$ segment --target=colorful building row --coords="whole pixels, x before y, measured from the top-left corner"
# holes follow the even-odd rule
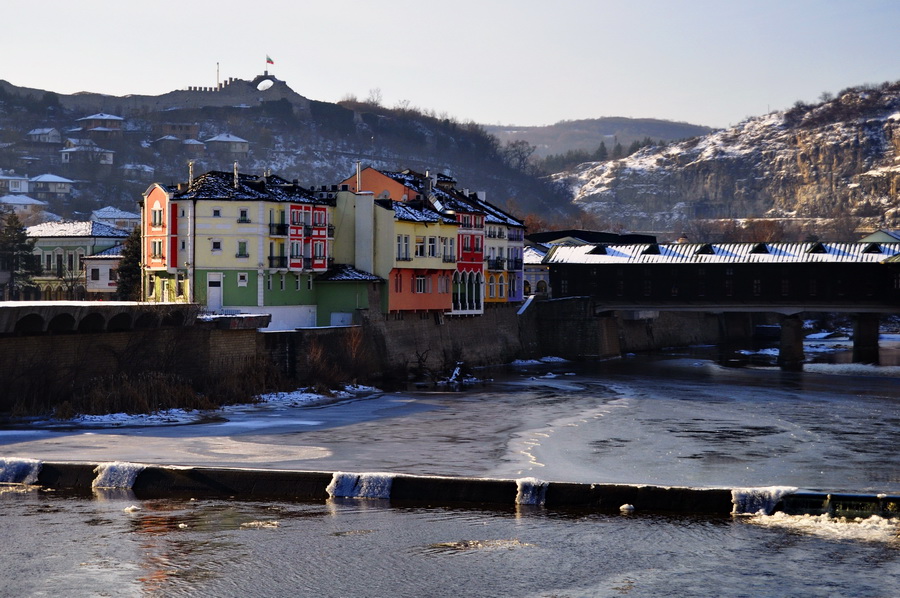
[[[522,301],[522,260],[524,228],[520,221],[486,202],[482,196],[458,190],[450,177],[423,175],[409,171],[390,173],[368,168],[339,185],[311,190],[274,175],[253,175],[213,171],[176,186],[153,184],[142,196],[143,297],[149,301],[199,302],[211,313],[271,313],[273,329],[349,324],[359,309],[376,308],[399,317],[410,312],[458,315],[481,315],[486,303]]]

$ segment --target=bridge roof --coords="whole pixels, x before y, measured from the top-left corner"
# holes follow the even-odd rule
[[[880,263],[900,255],[900,243],[832,243],[807,242],[803,243],[691,243],[651,244],[647,243],[618,245],[595,244],[583,245],[562,245],[552,247],[542,263],[549,264],[681,264],[687,263],[722,264],[753,263],[830,263],[841,262],[864,263]]]

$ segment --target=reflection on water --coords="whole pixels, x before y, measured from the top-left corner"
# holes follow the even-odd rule
[[[268,595],[341,596],[643,596],[856,595],[891,596],[900,593],[900,546],[896,540],[897,523],[843,523],[855,531],[816,533],[814,520],[795,526],[737,518],[671,517],[652,515],[608,515],[577,510],[549,511],[532,505],[521,509],[392,508],[388,501],[352,499],[309,503],[178,500],[139,501],[131,511],[132,501],[96,501],[88,497],[54,496],[35,490],[0,494],[0,516],[9,542],[0,559],[3,569],[22,573],[5,579],[4,595],[231,596]],[[835,528],[839,523],[822,521],[819,529]]]

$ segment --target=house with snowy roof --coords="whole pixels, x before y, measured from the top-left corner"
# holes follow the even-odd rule
[[[26,175],[16,175],[13,171],[7,172],[0,171],[0,194],[29,194],[29,184],[30,178]]]
[[[0,198],[0,204],[7,207],[15,212],[21,222],[28,224],[36,223],[41,217],[48,203],[25,195],[5,195]]]
[[[176,186],[155,184],[146,189],[141,202],[144,276],[143,293],[145,300],[197,302],[213,313],[266,313],[272,316],[270,329],[288,329],[318,325],[315,275],[326,272],[333,264],[333,223],[334,199],[317,194],[275,175],[252,175],[235,172],[211,171]]]
[[[36,240],[34,254],[39,258],[43,271],[42,275],[34,277],[35,285],[39,288],[40,300],[69,300],[86,298],[84,258],[99,253],[123,242],[129,235],[128,231],[94,221],[63,221],[61,222],[47,222],[25,228],[27,236]]]
[[[397,201],[390,199],[376,199],[372,193],[360,193],[341,191],[336,194],[335,260],[339,263],[351,264],[386,281],[381,294],[381,308],[384,313],[397,314],[412,312],[445,314],[452,310],[452,285],[456,269],[456,244],[458,225],[455,218],[438,213],[424,200]]]
[[[54,144],[58,144],[62,142],[62,136],[60,131],[55,128],[35,128],[26,133],[26,139],[33,143]]]
[[[141,218],[140,214],[124,210],[111,206],[107,206],[93,211],[91,215],[90,220],[107,224],[114,227],[129,231],[140,226]]]
[[[80,130],[91,139],[96,140],[119,139],[122,135],[123,126],[125,119],[122,117],[105,113],[97,113],[77,119]]]
[[[457,221],[457,236],[455,246],[456,271],[453,276],[452,308],[448,313],[456,315],[475,315],[483,313],[485,303],[503,303],[522,300],[523,286],[522,253],[523,249],[524,227],[522,222],[487,202],[483,195],[456,188],[456,180],[445,174],[418,173],[409,169],[399,172],[382,171],[369,167],[340,183],[352,191],[364,190],[373,193],[376,198],[391,199],[402,202],[425,201],[437,212]]]
[[[38,199],[47,201],[66,198],[72,192],[75,181],[66,178],[61,176],[47,173],[34,177],[29,180],[29,194]]]
[[[205,145],[208,152],[213,154],[226,155],[231,158],[239,159],[245,157],[249,154],[249,141],[228,133],[223,133],[210,138],[205,141]]]

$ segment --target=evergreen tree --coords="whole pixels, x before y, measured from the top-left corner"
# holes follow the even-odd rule
[[[612,156],[612,160],[617,160],[623,158],[625,155],[623,146],[617,141],[613,149]]]
[[[609,153],[605,144],[602,140],[599,146],[594,155],[594,160],[599,162],[600,161],[607,161],[609,158]]]
[[[142,294],[141,281],[142,277],[141,266],[141,230],[136,226],[124,242],[122,254],[117,271],[117,282],[116,299],[124,301],[142,301]]]
[[[38,256],[34,255],[34,246],[37,239],[29,239],[25,229],[15,212],[11,211],[0,218],[0,269],[4,270],[9,272],[9,280],[6,286],[9,300],[20,300],[22,289],[32,286],[32,276],[41,274],[41,268]]]

